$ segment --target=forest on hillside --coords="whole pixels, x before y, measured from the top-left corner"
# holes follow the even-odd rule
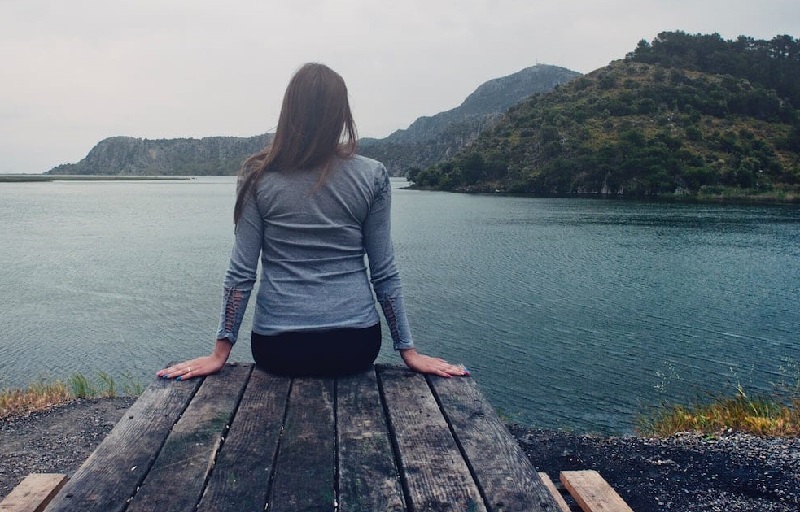
[[[625,58],[557,88],[551,93],[537,95],[511,109],[502,121],[453,158],[429,168],[409,170],[408,177],[416,186],[446,190],[519,192],[549,195],[604,194],[631,196],[652,196],[677,193],[688,194],[732,188],[747,191],[797,191],[800,179],[800,42],[790,36],[777,36],[768,42],[743,36],[728,42],[717,34],[709,35],[663,32],[651,42],[642,41]]]

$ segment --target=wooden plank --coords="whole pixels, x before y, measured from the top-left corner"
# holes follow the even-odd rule
[[[0,503],[0,511],[7,512],[41,512],[68,480],[65,474],[45,473],[32,473],[25,477]]]
[[[201,383],[198,379],[179,382],[156,378],[118,422],[115,427],[72,477],[46,508],[48,512],[66,511],[87,512],[95,511],[114,512],[123,510],[152,465],[170,430],[184,410]]]
[[[450,426],[464,453],[487,502],[490,511],[516,512],[557,512],[557,505],[521,448],[498,417],[493,408],[484,397],[471,377],[454,377],[448,378],[429,376],[428,380]]]
[[[127,512],[164,512],[193,510],[199,502],[207,476],[213,466],[223,433],[230,423],[252,368],[250,365],[229,365],[224,366],[219,373],[206,377],[197,393],[172,430],[150,471],[128,507]]]
[[[409,370],[390,366],[380,366],[377,371],[384,401],[389,412],[390,427],[400,459],[400,468],[411,507],[416,512],[471,512],[486,511],[486,506],[433,395],[424,377]]]
[[[566,471],[560,473],[561,482],[580,506],[584,512],[632,512],[632,510],[608,483],[602,477],[599,473],[593,470],[586,470],[582,471]]]
[[[269,510],[283,512],[332,512],[335,508],[334,463],[335,459],[334,400],[334,383],[333,379],[313,378],[295,378],[293,382],[283,431],[280,443],[272,488],[270,492]]]
[[[338,441],[339,493],[339,512],[402,512],[406,511],[397,468],[394,460],[385,417],[378,390],[377,377],[373,369],[362,374],[336,379],[336,421]]]
[[[570,509],[560,492],[555,485],[548,475],[544,472],[539,472],[538,474],[545,486],[553,497],[561,512],[570,512]]]
[[[254,368],[235,416],[221,449],[198,508],[198,512],[224,512],[263,511],[268,498],[269,484],[273,469],[291,382],[290,378],[273,376],[258,368]]]

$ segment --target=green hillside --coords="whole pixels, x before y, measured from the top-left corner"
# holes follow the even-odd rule
[[[497,191],[556,195],[609,194],[635,197],[680,194],[714,194],[732,191],[746,195],[769,193],[779,199],[796,197],[800,179],[800,113],[794,105],[800,105],[800,42],[786,35],[766,42],[743,37],[729,42],[716,35],[692,35],[676,32],[660,34],[651,44],[643,41],[624,59],[513,107],[502,121],[453,158],[427,169],[413,169],[408,176],[418,187],[460,191]]]
[[[424,167],[435,164],[452,155],[478,137],[481,132],[494,125],[508,108],[520,102],[534,93],[549,92],[555,87],[581,75],[562,67],[538,64],[512,74],[484,82],[457,107],[431,116],[423,116],[414,121],[408,128],[399,130],[382,139],[363,138],[359,142],[359,153],[381,161],[392,175],[404,175],[409,167]]]

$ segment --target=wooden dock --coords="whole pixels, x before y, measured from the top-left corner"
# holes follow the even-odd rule
[[[220,373],[206,378],[183,381],[155,380],[116,425],[114,429],[47,506],[46,511],[275,511],[357,512],[362,511],[466,512],[561,511],[526,457],[470,378],[425,377],[396,366],[377,366],[373,372],[336,379],[274,377],[250,365],[227,364]]]

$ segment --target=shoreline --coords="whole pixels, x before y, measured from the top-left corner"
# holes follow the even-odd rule
[[[560,471],[580,469],[596,469],[635,511],[641,512],[659,511],[733,511],[786,512],[800,510],[800,438],[764,438],[733,432],[724,432],[714,436],[691,433],[681,433],[665,438],[626,436],[604,436],[540,429],[517,425],[507,425],[510,431],[538,471],[544,471],[556,482]],[[71,475],[92,452],[136,398],[132,397],[78,399],[24,416],[11,417],[0,421],[0,500],[30,472],[57,472]]]
[[[750,205],[757,206],[777,206],[800,205],[800,192],[792,191],[782,194],[774,192],[769,192],[757,194],[687,194],[667,194],[648,196],[627,196],[615,194],[602,194],[598,193],[555,195],[543,194],[528,192],[511,192],[503,190],[479,187],[468,189],[461,189],[447,190],[413,185],[409,185],[401,188],[408,190],[428,192],[442,192],[460,194],[497,196],[502,197],[520,197],[538,199],[596,199],[614,201],[653,203],[733,205],[732,206]]]
[[[0,174],[0,183],[50,182],[57,181],[187,181],[195,178],[192,176],[137,176],[115,175],[73,175],[17,174]]]

